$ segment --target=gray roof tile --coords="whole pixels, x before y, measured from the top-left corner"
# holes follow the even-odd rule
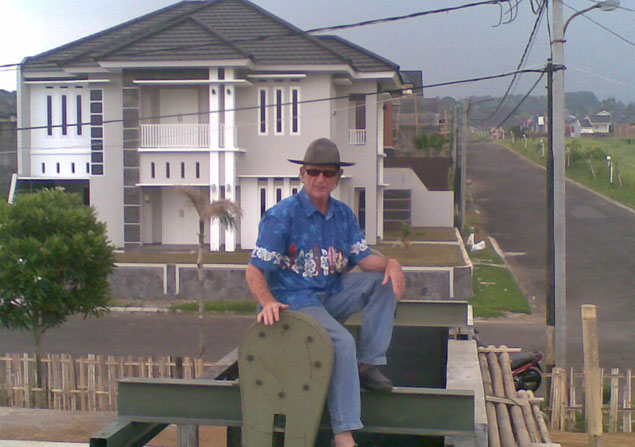
[[[196,1],[184,1],[44,53],[27,59],[24,68],[25,72],[59,70],[65,66],[97,66],[99,61],[111,61],[218,60],[240,59],[250,57],[254,62],[264,65],[312,65],[349,63],[353,69],[361,72],[388,71],[398,70],[398,66],[366,50],[338,37],[328,36],[313,37],[246,0],[200,0]]]

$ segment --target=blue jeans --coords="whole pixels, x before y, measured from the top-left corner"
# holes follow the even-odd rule
[[[360,416],[361,408],[358,363],[373,365],[386,365],[386,353],[391,339],[396,302],[391,282],[382,287],[384,273],[372,272],[364,273],[350,273],[342,276],[342,291],[336,294],[321,296],[322,306],[309,306],[297,310],[310,315],[323,325],[331,337],[335,350],[335,360],[327,400],[333,432],[336,433],[363,428]],[[359,336],[359,344],[357,348],[353,336],[342,324],[348,317],[363,309],[363,321]]]

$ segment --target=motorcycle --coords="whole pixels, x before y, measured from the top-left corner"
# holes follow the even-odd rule
[[[530,353],[524,352],[514,353],[510,355],[512,363],[512,374],[515,384],[516,390],[522,390],[535,391],[540,387],[542,380],[542,371],[540,363],[544,356],[542,352],[537,351]]]

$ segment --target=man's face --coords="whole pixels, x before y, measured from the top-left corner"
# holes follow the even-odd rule
[[[311,199],[315,201],[320,201],[328,198],[332,190],[336,187],[342,172],[336,165],[305,165],[300,168],[300,175],[305,187],[306,192]]]

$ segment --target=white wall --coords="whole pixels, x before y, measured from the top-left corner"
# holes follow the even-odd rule
[[[440,227],[454,227],[453,206],[453,191],[429,191],[410,168],[384,168],[384,174],[385,180],[390,186],[386,189],[407,189],[411,190],[411,226],[417,226]]]

